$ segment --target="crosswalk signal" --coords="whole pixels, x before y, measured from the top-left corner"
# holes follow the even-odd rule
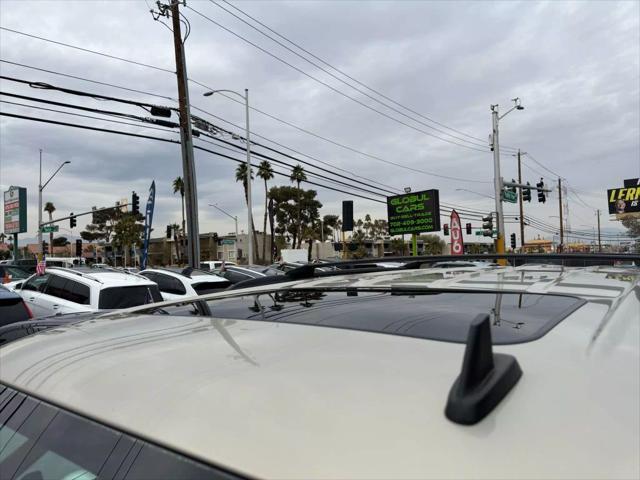
[[[70,220],[70,228],[72,228],[76,227],[77,223],[77,220],[72,211],[70,214],[69,222]]]
[[[482,218],[483,224],[482,223],[483,232],[483,236],[487,236],[492,237],[493,235],[493,217],[491,214]]]
[[[510,238],[511,248],[514,249],[516,248],[516,234],[514,233],[513,232],[510,236]]]
[[[82,241],[81,239],[77,239],[76,241],[75,248],[75,256],[77,257],[81,257],[82,255]]]
[[[470,223],[466,223],[466,232],[467,234],[471,234],[472,232],[472,224]]]
[[[135,193],[137,192],[132,192],[132,211],[134,215],[138,215],[140,213],[139,204],[139,196]]]
[[[443,225],[443,234],[446,236],[450,235],[449,234],[449,226],[450,225],[447,224]]]
[[[544,183],[542,177],[540,181],[536,184],[537,190],[538,202],[541,203],[545,203],[546,201],[546,197],[544,191],[543,192],[544,187]]]
[[[528,187],[523,189],[523,201],[531,202],[531,189],[529,188],[530,184],[528,181],[527,184]]]
[[[171,239],[172,235],[172,229],[171,225],[167,225],[166,230],[166,237],[167,239]]]

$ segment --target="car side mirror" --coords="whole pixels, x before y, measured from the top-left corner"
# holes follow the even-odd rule
[[[19,283],[15,285],[14,289],[21,289],[22,287],[22,283]]]

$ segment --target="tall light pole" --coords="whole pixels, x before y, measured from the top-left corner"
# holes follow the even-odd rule
[[[245,94],[244,95],[232,90],[221,89],[209,91],[203,94],[205,96],[210,96],[215,93],[224,92],[230,93],[241,97],[245,103],[246,130],[245,135],[246,148],[247,190],[248,222],[248,264],[250,265],[254,263],[253,239],[252,205],[251,186],[251,158],[250,145],[249,108],[249,98],[248,89],[244,90]]]
[[[38,250],[41,256],[44,254],[42,243],[42,213],[43,209],[42,202],[42,192],[43,190],[58,172],[62,169],[64,165],[71,163],[70,161],[64,161],[43,185],[42,182],[42,149],[39,149],[39,173],[38,196],[38,236],[37,234],[38,242]]]
[[[512,99],[514,106],[502,115],[499,115],[498,104],[489,106],[492,112],[492,139],[494,166],[494,178],[495,204],[497,219],[497,228],[496,253],[501,254],[505,252],[505,232],[502,203],[502,199],[503,181],[500,172],[499,132],[499,121],[514,110],[523,110],[524,108],[520,103],[519,97]]]
[[[238,254],[237,256],[238,250],[238,220],[237,216],[234,216],[230,214],[215,204],[207,204],[210,206],[215,208],[235,221],[235,237],[236,235],[235,243],[236,257],[236,261],[238,261]]]

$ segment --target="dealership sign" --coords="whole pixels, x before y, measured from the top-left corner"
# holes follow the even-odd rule
[[[387,197],[387,202],[389,234],[392,235],[439,231],[440,227],[439,194],[438,190],[434,189],[430,190],[389,197]]]
[[[640,179],[637,178],[633,179],[628,179],[624,180],[624,187],[609,189],[607,190],[608,208],[609,214],[614,214],[620,219],[631,217],[636,217],[640,216]]]
[[[451,255],[462,255],[464,252],[463,238],[460,218],[456,211],[452,209],[450,222],[451,244]]]
[[[4,192],[4,234],[15,234],[27,232],[27,199],[26,188],[11,186],[9,190]]]

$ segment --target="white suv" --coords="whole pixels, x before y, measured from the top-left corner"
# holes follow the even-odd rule
[[[20,294],[31,310],[35,318],[59,314],[124,308],[162,301],[162,297],[155,283],[141,276],[110,270],[98,271],[87,273],[74,269],[75,270],[53,267],[46,269],[44,275],[32,275],[14,290]]]
[[[225,289],[231,285],[231,282],[225,278],[205,271],[194,269],[186,269],[181,272],[162,268],[146,269],[139,274],[156,283],[164,300],[172,300],[210,293],[214,293]]]

